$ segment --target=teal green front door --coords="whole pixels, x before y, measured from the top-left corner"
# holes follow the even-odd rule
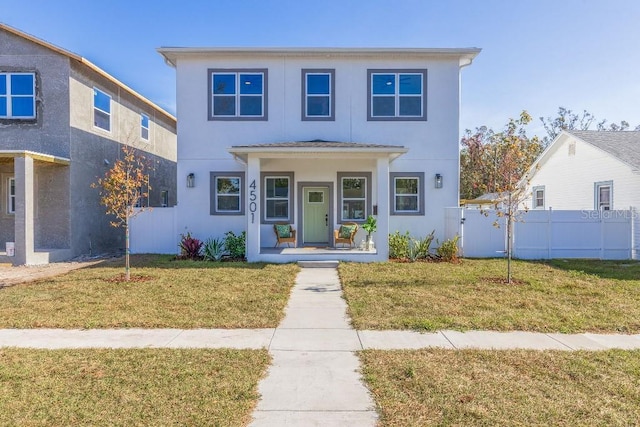
[[[316,244],[329,245],[329,193],[328,188],[320,187],[305,187],[303,191],[303,244]]]

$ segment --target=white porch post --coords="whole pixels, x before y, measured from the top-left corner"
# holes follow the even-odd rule
[[[33,158],[25,155],[24,157],[18,157],[14,158],[14,170],[16,198],[14,231],[15,247],[15,264],[29,264],[34,255],[34,163]]]
[[[389,202],[390,198],[389,193],[389,158],[377,158],[377,204],[378,208],[377,223],[377,230],[376,247],[379,260],[387,260],[389,255],[388,234],[389,236],[389,219],[390,209]]]
[[[259,261],[260,249],[260,224],[261,212],[260,208],[261,192],[261,188],[262,184],[260,180],[260,158],[254,156],[249,153],[247,165],[247,173],[246,214],[247,222],[246,251],[247,261],[252,262]]]

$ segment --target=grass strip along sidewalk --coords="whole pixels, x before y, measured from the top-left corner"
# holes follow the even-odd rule
[[[155,349],[117,350],[50,350],[0,349],[0,425],[34,426],[39,425],[77,426],[148,425],[158,426],[181,425],[210,425],[241,426],[247,424],[258,398],[257,385],[271,360],[266,350],[177,350]]]
[[[583,332],[606,333],[640,333],[640,262],[557,260],[546,262],[514,261],[515,284],[505,285],[506,261],[493,259],[464,259],[460,264],[440,263],[384,263],[368,264],[348,263],[340,265],[339,272],[355,329],[408,329],[431,331],[447,329],[579,333]]]
[[[132,282],[119,281],[123,268],[123,260],[112,260],[51,278],[0,289],[0,328],[257,328],[277,327],[281,319],[299,267],[291,264],[279,265],[252,263],[216,263],[200,261],[174,261],[171,256],[141,255],[132,257]]]
[[[381,426],[454,425],[476,426],[499,425],[520,426],[637,425],[640,421],[640,351],[615,350],[592,352],[581,351],[575,352],[517,350],[503,351],[470,350],[458,351],[433,349],[414,351],[360,351],[365,380],[376,401],[381,419]]]

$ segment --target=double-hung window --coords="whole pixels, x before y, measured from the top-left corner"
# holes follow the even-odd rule
[[[106,131],[110,131],[111,127],[111,96],[100,90],[94,87],[94,99],[93,103],[94,111],[94,126],[98,128],[102,129]]]
[[[34,119],[36,116],[35,73],[4,73],[3,71],[0,75],[0,118],[9,119]]]
[[[537,187],[533,187],[532,194],[532,203],[533,209],[544,209],[545,207],[545,187],[543,186],[535,186]]]
[[[613,181],[607,181],[605,182],[595,182],[595,210],[613,210]]]
[[[335,118],[334,114],[335,102],[334,96],[335,88],[335,70],[331,69],[302,69],[302,120],[316,120],[333,121]]]
[[[424,215],[424,172],[408,173],[395,172],[390,174],[390,181],[392,185],[391,212],[392,215]]]
[[[14,215],[16,207],[16,197],[15,178],[11,177],[7,179],[7,212]]]
[[[209,120],[267,120],[267,69],[255,69],[233,70],[211,69],[209,73],[210,95]]]
[[[265,202],[265,221],[285,221],[290,220],[290,198],[291,194],[290,181],[290,176],[265,176],[264,180]]]
[[[244,215],[244,172],[211,172],[211,192],[210,215]]]
[[[355,222],[364,221],[371,212],[371,173],[360,172],[350,173],[338,173],[338,185],[340,208],[340,222],[357,221]]]
[[[426,92],[427,70],[368,70],[368,90],[369,94],[368,105],[368,120],[400,120],[404,121],[417,120],[426,120]]]
[[[146,141],[150,140],[149,139],[149,116],[144,114],[141,114],[141,138]]]

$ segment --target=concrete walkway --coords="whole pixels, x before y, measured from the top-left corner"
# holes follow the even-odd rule
[[[359,372],[359,361],[354,352],[362,348],[358,334],[351,328],[337,272],[334,268],[303,268],[298,275],[286,309],[285,317],[275,332],[269,350],[274,359],[266,377],[259,383],[259,392],[262,396],[254,413],[254,421],[250,426],[374,426],[377,419],[374,403],[361,380]]]

